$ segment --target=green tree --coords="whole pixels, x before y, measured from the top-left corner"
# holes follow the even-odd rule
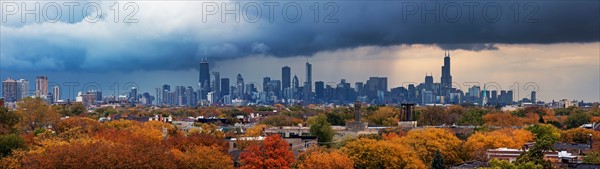
[[[569,128],[575,128],[587,123],[589,123],[591,120],[591,115],[581,112],[574,112],[576,113],[571,113],[567,118],[565,122],[564,122],[568,129]]]
[[[8,134],[6,135],[0,135],[0,157],[4,157],[10,155],[12,151],[12,150],[25,147],[25,140],[21,137],[15,134]]]
[[[457,124],[460,125],[469,125],[480,126],[484,124],[483,118],[482,118],[485,114],[486,113],[485,110],[478,108],[469,108],[462,117],[458,119]]]
[[[434,159],[433,157],[432,162],[430,168],[431,169],[443,169],[445,168],[444,163],[444,159],[439,150],[437,150],[434,155]]]
[[[527,152],[523,154],[517,159],[516,164],[519,165],[530,165],[527,163],[532,163],[536,165],[540,165],[544,168],[552,168],[552,163],[544,159],[545,152],[550,151],[548,150],[553,150],[553,144],[560,139],[561,135],[560,130],[554,126],[549,124],[537,124],[532,126],[527,127],[526,129],[532,132],[536,137],[534,146]]]
[[[331,124],[327,121],[327,117],[323,114],[319,114],[321,115],[314,116],[309,119],[310,131],[311,135],[317,136],[318,138],[318,142],[322,143],[326,143],[331,142],[332,139],[335,133],[331,126]]]
[[[85,107],[82,103],[77,102],[75,103],[69,107],[70,115],[75,116],[80,115],[86,112],[86,108]]]

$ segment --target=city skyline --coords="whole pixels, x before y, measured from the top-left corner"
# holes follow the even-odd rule
[[[389,85],[388,89],[413,82],[417,84],[423,81],[424,74],[433,74],[435,82],[440,82],[441,74],[439,68],[443,63],[443,50],[437,49],[431,46],[424,46],[416,47],[414,46],[402,46],[400,52],[413,51],[417,48],[427,49],[434,56],[426,57],[410,57],[407,59],[418,60],[424,60],[429,63],[418,65],[423,68],[421,70],[427,69],[426,71],[418,72],[419,68],[410,69],[404,68],[400,72],[406,76],[392,76],[396,72],[384,70],[383,73],[374,73],[369,75],[370,71],[360,71],[365,69],[370,70],[382,69],[373,67],[361,69],[334,68],[335,72],[322,70],[329,68],[321,63],[312,63],[320,73],[314,75],[317,79],[312,81],[323,81],[327,83],[338,83],[340,79],[345,79],[352,84],[355,82],[365,82],[370,76],[384,76],[389,78]],[[199,70],[191,70],[180,72],[166,72],[163,76],[165,80],[150,79],[150,82],[142,80],[138,82],[125,79],[135,79],[136,75],[118,74],[114,74],[125,80],[117,81],[109,79],[102,82],[102,76],[91,75],[89,80],[84,79],[79,81],[67,78],[58,79],[51,76],[49,82],[57,82],[61,83],[62,87],[70,87],[67,85],[79,85],[74,88],[74,92],[70,94],[66,93],[62,94],[63,98],[69,96],[73,98],[76,96],[76,92],[81,90],[85,85],[100,85],[106,95],[115,94],[122,94],[128,92],[122,87],[131,82],[137,84],[141,91],[152,93],[155,87],[167,83],[172,85],[191,86],[197,89],[198,78]],[[453,80],[465,91],[465,87],[479,83],[480,87],[488,83],[494,83],[499,85],[502,90],[512,87],[514,83],[518,83],[522,92],[515,94],[515,99],[519,99],[527,96],[530,90],[523,89],[526,84],[536,83],[540,88],[538,91],[540,100],[548,101],[562,99],[573,99],[590,101],[594,101],[594,76],[587,76],[589,82],[591,82],[586,89],[593,92],[583,92],[586,96],[571,94],[574,92],[570,92],[566,95],[559,92],[578,89],[582,87],[575,87],[578,83],[565,84],[562,91],[552,91],[553,86],[544,85],[543,81],[529,80],[521,80],[525,78],[504,72],[491,71],[500,74],[508,74],[517,80],[507,82],[505,79],[477,78],[471,78],[473,73],[469,67],[461,66],[453,66],[454,77],[459,80]],[[221,72],[221,78],[226,78],[235,79],[233,75],[237,75],[236,69],[230,69],[224,65],[230,64],[237,69],[247,67],[245,72],[253,72],[251,70],[263,73],[241,73],[249,82],[253,82],[257,84],[262,84],[261,79],[266,76],[279,80],[281,76],[281,67],[288,66],[291,68],[291,75],[299,77],[302,86],[303,86],[305,74],[304,70],[306,58],[289,58],[285,59],[264,57],[259,60],[249,58],[229,63],[225,61],[211,62],[210,72]],[[482,66],[464,61],[468,58],[465,54],[472,55],[480,52],[462,51],[450,51],[454,59],[454,64],[461,65],[465,64],[470,66],[479,67]],[[328,58],[318,55],[309,59],[319,62],[324,59],[328,62],[336,58]],[[274,61],[273,66],[253,67],[263,61]],[[587,65],[595,66],[593,62],[584,63],[580,60],[575,60],[579,67]],[[337,58],[344,58],[336,62],[345,63],[349,58],[361,56],[343,57],[341,56]],[[121,88],[118,93],[114,86],[118,83]],[[401,61],[410,63],[412,61],[399,57]],[[10,76],[14,79],[18,79],[24,76]],[[289,62],[294,64],[285,65],[287,60],[294,60]],[[3,79],[9,77],[3,73],[1,77]],[[327,78],[323,78],[325,74],[332,74]],[[557,77],[564,78],[565,75],[558,74]],[[390,57],[382,56],[388,61],[390,61]],[[351,74],[362,74],[363,76],[354,76]],[[33,83],[35,79],[26,78]],[[34,89],[35,85],[31,84],[30,89]],[[262,71],[256,71],[257,68],[262,68]],[[259,61],[256,63],[251,63],[252,60]],[[390,62],[384,67],[390,67]],[[33,78],[39,74],[32,74]],[[241,62],[247,65],[236,64]],[[188,76],[196,76],[196,78],[192,78]],[[361,63],[366,65],[366,61]],[[62,90],[64,93],[68,90]]]

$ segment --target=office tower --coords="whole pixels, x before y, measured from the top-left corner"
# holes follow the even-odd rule
[[[307,103],[311,103],[312,101],[312,66],[307,60],[306,65],[306,80],[304,84],[304,102]]]
[[[13,102],[17,101],[17,97],[18,87],[17,81],[11,78],[8,78],[2,82],[2,93],[3,97],[5,100],[5,102]]]
[[[220,81],[221,81],[220,78],[220,73],[218,72],[212,72],[212,73],[214,77],[213,84],[212,88],[214,92],[214,96],[215,98],[213,99],[218,100],[220,97],[221,88]]]
[[[210,79],[209,64],[205,57],[200,63],[199,70],[199,86],[201,89],[208,90],[210,87]]]
[[[192,107],[196,106],[196,102],[197,102],[196,98],[197,98],[193,88],[191,87],[193,86],[187,86],[187,88],[185,90],[185,105]],[[216,97],[216,96],[212,98],[215,99]]]
[[[281,81],[279,80],[271,80],[269,83],[270,88],[270,92],[268,92],[272,95],[277,97],[278,98],[282,97],[281,96]]]
[[[506,101],[508,105],[512,105],[513,101],[514,101],[513,92],[514,91],[511,90],[507,91],[506,95],[507,94],[506,100],[508,101]]]
[[[221,97],[226,96],[224,95],[229,95],[230,93],[230,91],[229,78],[222,78],[221,81]]]
[[[442,70],[441,81],[440,86],[441,84],[441,92],[442,96],[449,96],[450,91],[452,87],[452,79],[450,65],[450,56],[449,52],[445,52],[444,63],[444,64],[441,69]]]
[[[318,100],[324,100],[324,94],[325,86],[323,81],[316,81],[315,84],[315,99]]]
[[[36,85],[35,96],[38,97],[42,98],[46,98],[46,94],[48,93],[48,80],[47,76],[37,76],[36,79]]]
[[[163,100],[163,93],[161,89],[162,88],[155,88],[156,95],[156,99],[154,100],[156,100],[155,105],[157,105],[157,106],[161,104]]]
[[[497,105],[498,99],[497,91],[496,90],[492,90],[491,93],[490,99],[490,103],[495,105],[496,103]]]
[[[428,75],[426,76],[425,77],[425,89],[429,91],[432,91],[433,89],[433,84],[434,84],[433,80],[433,76],[432,75]]]
[[[530,98],[531,96],[531,101],[534,105],[535,104],[537,103],[537,100],[536,91],[532,91],[531,94]]]
[[[186,88],[183,86],[176,86],[175,89],[175,104],[179,106],[184,106],[186,103],[186,99],[185,92]]]
[[[296,88],[300,87],[298,78],[296,75],[293,77],[292,84],[292,88]]]
[[[291,86],[291,71],[290,67],[286,66],[285,66],[283,67],[282,68],[282,89],[283,89],[287,88]]]
[[[137,103],[139,98],[138,97],[137,92],[138,94],[137,89],[136,87],[132,87],[129,94],[129,100],[133,103]]]
[[[61,96],[60,87],[58,86],[54,86],[52,92],[53,96],[53,100],[54,102],[58,102],[60,100]]]
[[[170,105],[172,100],[171,99],[169,96],[170,90],[170,85],[166,84],[165,83],[162,87],[162,103],[168,105]]]
[[[366,92],[366,94],[369,100],[372,100],[377,98],[377,92],[380,91],[387,92],[387,77],[370,77],[369,80],[368,79],[365,86]]]
[[[29,96],[29,81],[28,81],[24,79],[20,79],[18,80],[17,81],[17,100],[19,100],[25,98]]]
[[[358,97],[359,96],[364,96],[365,94],[364,87],[364,83],[362,82],[355,82],[355,91]]]
[[[238,73],[237,78],[236,86],[238,97],[236,97],[242,100],[246,99],[245,98],[244,95],[245,91],[244,88],[245,90],[244,80],[241,74],[239,74]]]
[[[268,96],[272,91],[270,83],[271,81],[270,77],[264,77],[263,80],[263,85],[262,83],[263,87],[262,92],[264,92]]]

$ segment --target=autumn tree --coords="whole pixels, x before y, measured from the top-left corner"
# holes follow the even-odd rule
[[[263,131],[267,126],[263,124],[260,124],[256,125],[252,127],[247,129],[244,135],[248,137],[254,137],[261,136],[263,133]]]
[[[471,159],[486,160],[487,155],[485,154],[486,150],[491,149],[503,147],[510,148],[521,148],[524,144],[533,140],[533,134],[527,130],[519,129],[513,129],[507,128],[505,129],[497,130],[490,132],[477,132],[469,137],[465,143],[463,147],[467,150]]]
[[[366,117],[366,118],[370,124],[372,124],[380,126],[397,126],[398,119],[397,118],[399,111],[397,108],[386,106],[382,107],[380,107],[371,115]]]
[[[436,150],[439,150],[445,158],[445,165],[451,165],[463,162],[459,156],[460,147],[462,143],[452,132],[446,129],[430,128],[419,130],[413,130],[409,131],[407,135],[397,140],[392,140],[400,144],[405,145],[411,148],[419,157],[421,161],[426,164],[430,164],[434,156]]]
[[[278,126],[276,127],[283,126],[295,126],[298,124],[303,123],[303,120],[301,119],[296,118],[284,115],[275,115],[271,116],[268,116],[260,121],[260,124],[265,124],[271,126]]]
[[[592,147],[594,149],[600,149],[600,132],[594,130],[583,128],[572,128],[574,129],[565,130],[561,132],[561,136],[560,141],[563,142],[570,143],[589,144],[591,140],[593,144]]]
[[[585,163],[600,164],[600,151],[594,151],[587,153],[583,158],[583,160]]]
[[[325,169],[350,169],[354,168],[354,161],[350,159],[347,155],[338,150],[332,150],[317,148],[310,148],[307,152],[300,155],[299,160],[298,169],[312,169],[316,168]]]
[[[226,154],[220,151],[218,147],[208,146],[195,146],[182,153],[180,150],[176,149],[171,150],[171,152],[174,156],[178,165],[177,168],[202,169],[211,169],[216,168],[229,169],[233,169],[233,162],[231,158]]]
[[[314,116],[309,119],[310,130],[309,130],[311,135],[317,136],[318,140],[318,142],[322,143],[326,143],[331,142],[335,133],[335,132],[332,128],[330,123],[327,121],[327,117],[325,115],[321,114],[320,115]]]
[[[483,120],[485,125],[491,126],[506,127],[520,126],[521,124],[520,120],[516,117],[507,112],[498,112],[494,113],[489,113],[483,116]]]
[[[445,121],[444,109],[442,107],[438,106],[429,106],[419,111],[420,112],[417,120],[418,124],[425,125],[440,125],[444,123]]]
[[[15,127],[20,121],[20,116],[14,111],[8,110],[6,107],[0,106],[0,135],[3,134],[7,134],[15,132],[16,128]]]
[[[59,117],[58,113],[45,103],[45,101],[40,98],[30,98],[28,97],[17,103],[18,106],[17,113],[21,118],[20,125],[21,129],[27,131],[32,131],[41,128],[52,126],[58,121],[60,117]]]
[[[259,169],[286,168],[290,168],[292,163],[294,159],[294,154],[290,151],[290,147],[288,143],[278,135],[272,135],[265,138],[262,144],[258,144],[252,145],[246,148],[240,155],[242,166],[241,168],[246,169]]]
[[[420,160],[416,153],[412,149],[401,144],[397,144],[387,141],[377,141],[377,140],[361,138],[357,140],[347,143],[341,150],[348,155],[350,159],[354,161],[354,168],[393,168],[404,169],[402,168],[411,169],[422,169],[426,168],[425,164]]]
[[[455,124],[461,119],[462,119],[466,112],[466,109],[459,105],[454,105],[445,109],[444,112],[445,118],[444,123],[447,124],[452,125],[450,124]]]

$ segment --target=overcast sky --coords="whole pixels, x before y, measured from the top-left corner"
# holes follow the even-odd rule
[[[555,99],[583,99],[587,101],[600,101],[600,2],[593,0],[585,1],[380,1],[324,1],[177,1],[141,1],[61,2],[40,1],[37,14],[22,14],[23,9],[35,9],[36,2],[1,2],[2,20],[0,27],[0,78],[27,78],[33,83],[36,74],[48,75],[50,81],[58,83],[67,91],[68,85],[77,84],[75,92],[97,83],[106,95],[123,93],[131,81],[142,90],[154,94],[154,89],[165,83],[196,87],[198,79],[198,62],[205,56],[211,61],[211,71],[221,71],[221,77],[233,78],[240,72],[247,82],[261,82],[264,76],[281,79],[281,66],[288,65],[300,79],[304,79],[304,64],[307,58],[313,65],[313,81],[338,82],[343,78],[351,82],[365,81],[371,76],[388,76],[389,88],[423,82],[426,73],[433,73],[434,81],[439,82],[444,50],[450,50],[452,59],[452,74],[457,86],[464,90],[474,82],[517,92],[517,99],[528,96],[531,90],[538,90],[538,98],[548,101]]]

